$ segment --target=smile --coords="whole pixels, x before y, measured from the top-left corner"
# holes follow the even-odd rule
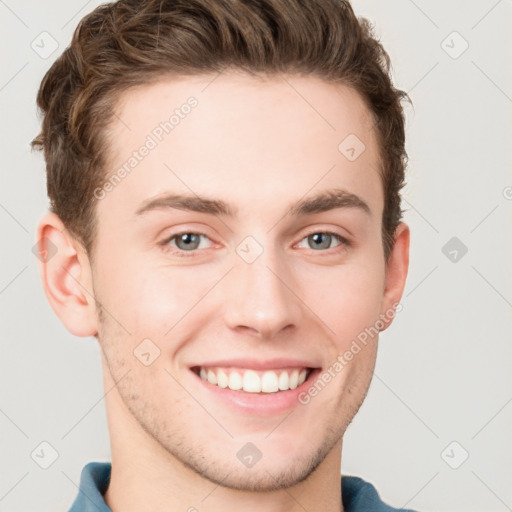
[[[221,388],[228,388],[234,391],[242,391],[248,393],[276,393],[295,389],[306,381],[312,371],[312,368],[287,368],[276,370],[255,371],[251,369],[211,367],[196,367],[191,370],[201,377],[201,379]]]

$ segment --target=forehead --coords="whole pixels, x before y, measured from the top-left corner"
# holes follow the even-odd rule
[[[138,205],[149,197],[168,191],[185,192],[217,197],[229,196],[247,208],[252,204],[264,207],[276,204],[277,194],[282,196],[284,205],[305,195],[311,189],[345,188],[377,206],[382,200],[379,153],[370,112],[357,92],[344,85],[328,83],[312,76],[279,75],[267,77],[251,76],[238,72],[225,72],[218,75],[201,75],[189,77],[170,77],[152,84],[129,89],[120,96],[107,137],[109,152],[105,181],[125,169],[99,208],[121,202],[117,207],[136,210]]]

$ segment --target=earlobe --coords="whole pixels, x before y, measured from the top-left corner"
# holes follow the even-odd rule
[[[45,294],[52,308],[69,332],[79,337],[95,336],[97,332],[97,325],[96,304],[92,282],[92,277],[89,259],[84,249],[69,233],[60,219],[56,214],[49,212],[42,217],[37,228],[38,260],[39,270]]]
[[[397,306],[401,299],[404,289],[408,271],[409,261],[410,231],[406,223],[400,222],[396,229],[394,237],[394,245],[389,258],[386,264],[386,274],[384,292],[382,304],[381,318],[385,325],[381,330],[382,331],[388,328],[391,324],[397,311]]]

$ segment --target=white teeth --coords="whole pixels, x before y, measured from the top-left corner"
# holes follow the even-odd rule
[[[263,375],[261,379],[261,391],[266,392],[278,392],[278,379],[276,373],[271,371],[266,371]]]
[[[252,370],[246,370],[243,377],[243,390],[247,392],[252,392],[257,393],[261,392],[261,380],[256,372]]]
[[[229,379],[227,375],[223,370],[219,370],[217,373],[217,385],[222,388],[224,388],[228,387],[229,383]]]
[[[291,389],[295,389],[297,387],[298,383],[298,370],[294,370],[291,375],[290,378],[290,384],[289,384]]]
[[[279,377],[279,390],[288,390],[289,388],[289,377],[287,372],[283,371],[282,371]]]
[[[225,371],[220,368],[209,369],[201,368],[199,374],[202,380],[207,381],[222,388],[228,388],[232,390],[240,390],[251,393],[273,393],[296,388],[304,382],[308,374],[308,369],[296,369],[288,371],[282,370],[277,372],[273,371],[257,372],[253,370],[229,371]]]
[[[215,373],[211,370],[208,370],[207,374],[207,378],[210,383],[213,384],[217,384],[217,377]]]
[[[238,390],[242,389],[243,385],[243,383],[241,375],[237,372],[231,372],[229,378],[229,388],[232,390]]]

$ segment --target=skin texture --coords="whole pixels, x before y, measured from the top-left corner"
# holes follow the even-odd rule
[[[113,467],[106,500],[113,511],[207,510],[213,512],[246,511],[342,511],[340,488],[342,440],[345,430],[363,402],[371,381],[377,350],[377,336],[307,405],[298,405],[282,414],[244,415],[208,395],[187,366],[203,361],[240,357],[263,359],[295,356],[327,369],[363,330],[372,325],[401,298],[408,268],[409,227],[399,224],[390,260],[384,260],[381,232],[383,192],[378,170],[380,159],[371,117],[359,95],[348,87],[330,84],[313,77],[279,76],[263,79],[227,71],[221,75],[172,78],[123,92],[108,136],[111,148],[108,177],[144,143],[148,134],[192,95],[199,104],[118,184],[97,205],[99,227],[96,250],[92,261],[52,212],[44,216],[38,227],[38,239],[49,239],[59,248],[56,255],[40,267],[45,291],[54,310],[71,334],[97,337],[101,348]],[[153,210],[138,216],[134,214],[144,201],[166,192],[192,194],[223,200],[239,211],[233,217],[174,209]],[[299,217],[288,214],[289,204],[338,187],[362,198],[370,208],[369,216],[357,208],[341,208]],[[199,248],[180,257],[176,240],[165,247],[158,243],[180,232],[205,233]],[[364,142],[366,149],[355,161],[349,161],[337,147],[351,132]],[[247,235],[257,240],[264,252],[252,263],[245,262],[235,250]],[[145,366],[134,355],[134,349],[147,337],[161,350],[153,364]],[[347,247],[333,237],[330,248],[315,249],[307,235],[333,231],[351,242]],[[249,441],[264,454],[257,464],[247,469],[235,455]]]

